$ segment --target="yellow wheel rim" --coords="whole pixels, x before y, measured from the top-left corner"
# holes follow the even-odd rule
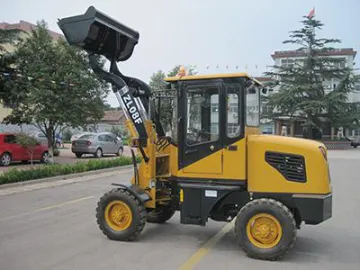
[[[247,231],[247,235],[251,243],[255,246],[259,248],[271,248],[277,245],[281,239],[282,235],[282,228],[279,222],[276,218],[268,214],[262,213],[256,215],[251,218],[247,224],[246,231]]]
[[[109,203],[106,207],[105,212],[105,219],[107,223],[113,230],[120,231],[127,230],[125,229],[129,228],[132,222],[132,213],[130,208],[127,204],[122,201],[116,200],[118,201],[113,201]]]

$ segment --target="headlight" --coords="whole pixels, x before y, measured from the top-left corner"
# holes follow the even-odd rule
[[[319,149],[321,152],[325,160],[327,161],[327,153],[326,149],[322,146],[320,146]]]

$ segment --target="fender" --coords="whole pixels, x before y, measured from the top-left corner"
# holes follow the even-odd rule
[[[116,186],[117,186],[121,189],[129,191],[132,195],[133,195],[140,201],[144,203],[151,200],[152,199],[150,195],[143,189],[138,186],[134,185],[127,186],[127,185],[115,183],[110,184]]]

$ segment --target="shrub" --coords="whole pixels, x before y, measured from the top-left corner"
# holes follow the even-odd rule
[[[128,165],[132,165],[132,158],[128,157],[120,157],[115,159],[103,160],[91,160],[87,162],[78,162],[74,164],[51,164],[44,166],[39,167],[31,168],[27,170],[11,169],[6,172],[0,176],[0,185],[3,184],[19,182],[57,176],[96,170],[108,168]],[[137,157],[137,162],[141,161],[141,157]]]

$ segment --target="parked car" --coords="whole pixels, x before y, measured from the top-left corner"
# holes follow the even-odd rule
[[[360,144],[360,137],[359,135],[357,136],[348,136],[348,138],[350,141],[350,145],[355,148],[357,148]]]
[[[92,154],[96,157],[100,158],[105,154],[116,154],[117,156],[121,156],[124,150],[124,146],[121,139],[114,134],[107,132],[102,133],[96,133],[86,134],[77,139],[72,142],[72,151],[79,159],[84,154]]]
[[[81,136],[89,134],[94,134],[91,132],[82,132],[80,133],[74,134],[72,135],[70,140],[71,140],[72,143],[73,141],[79,139]]]
[[[48,145],[48,141],[46,136],[45,136],[43,132],[31,132],[28,134],[38,140],[41,144]],[[63,143],[62,139],[58,136],[56,136],[55,139],[56,140],[55,143],[56,148],[60,148]]]
[[[5,166],[9,166],[12,162],[21,161],[26,162],[31,160],[30,154],[28,150],[17,143],[16,137],[16,133],[0,133],[0,165]],[[38,160],[44,163],[48,163],[49,159],[48,158],[48,150],[47,146],[40,143],[38,143],[35,147],[33,151],[33,155],[32,160]]]

